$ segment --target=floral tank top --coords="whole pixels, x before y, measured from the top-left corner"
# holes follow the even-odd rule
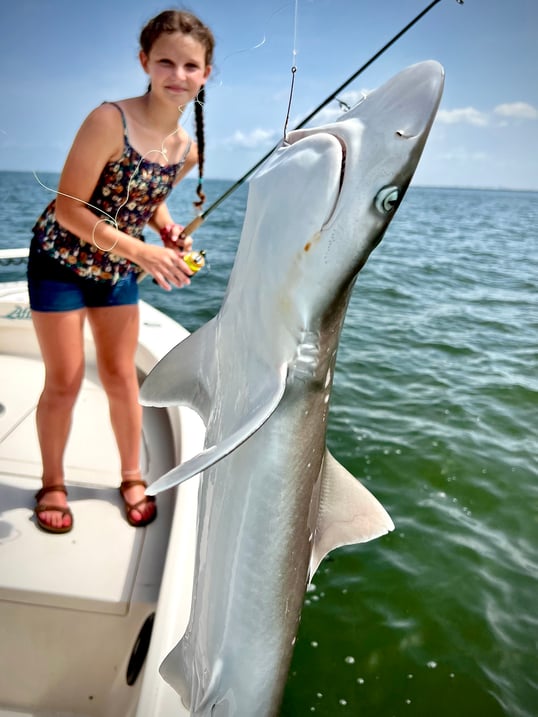
[[[124,130],[124,151],[120,159],[106,164],[89,202],[90,208],[99,218],[108,220],[120,230],[143,241],[142,232],[156,209],[166,198],[172,189],[175,181],[184,164],[191,145],[190,139],[180,163],[164,166],[150,161],[141,156],[129,143],[124,112],[118,105],[111,103],[121,112]],[[32,243],[32,250],[50,256],[82,277],[113,284],[130,272],[141,273],[141,268],[129,260],[109,252],[102,251],[92,244],[84,242],[60,225],[55,219],[55,199],[45,209],[33,228],[34,239]]]

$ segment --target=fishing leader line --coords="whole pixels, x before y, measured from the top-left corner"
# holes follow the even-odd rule
[[[294,12],[294,21],[292,58],[291,75],[291,81],[288,104],[283,131],[283,139],[285,140],[287,133],[287,129],[289,121],[292,101],[294,92],[295,78],[297,70],[296,60],[297,56],[297,38],[298,16],[298,0],[293,1],[295,5]]]

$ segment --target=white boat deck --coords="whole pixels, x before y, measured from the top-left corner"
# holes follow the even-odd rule
[[[105,396],[96,374],[91,338],[88,334],[86,375],[77,404],[64,462],[69,503],[74,515],[74,530],[60,535],[46,533],[37,528],[33,513],[35,494],[40,487],[41,465],[34,414],[43,383],[43,370],[24,294],[0,287],[0,662],[0,717],[147,717],[154,714],[162,717],[186,715],[178,697],[158,675],[158,664],[180,637],[188,618],[192,576],[197,494],[197,480],[177,491],[168,491],[157,497],[158,519],[147,528],[135,529],[126,522],[119,493],[120,467]],[[204,426],[182,410],[144,408],[142,470],[149,483],[200,448]],[[159,356],[188,334],[177,324],[145,304],[137,362],[142,378]],[[141,627],[156,614],[150,648],[138,677],[130,685],[128,676]]]
[[[33,515],[34,495],[40,487],[41,464],[35,425],[35,408],[42,384],[42,366],[37,359],[1,355],[0,422],[0,545],[11,544],[9,550],[0,550],[0,594],[3,599],[66,608],[126,614],[132,595],[140,550],[148,530],[134,530],[123,518],[123,509],[118,490],[119,466],[104,393],[94,382],[86,378],[77,407],[66,458],[66,474],[70,503],[77,529],[66,535],[52,535],[37,529]],[[166,533],[170,519],[162,505],[157,528]],[[158,589],[162,567],[156,563],[152,584]],[[31,569],[25,565],[30,555],[32,560]]]

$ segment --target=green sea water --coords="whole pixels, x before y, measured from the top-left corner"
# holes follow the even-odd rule
[[[339,717],[536,717],[538,713],[538,510],[538,376],[538,283],[538,193],[411,187],[386,235],[359,276],[348,311],[338,355],[327,440],[332,453],[380,499],[395,521],[396,531],[378,541],[334,551],[321,565],[307,594],[281,717]],[[189,289],[165,293],[147,279],[140,288],[144,297],[194,331],[219,310],[238,242],[246,201],[246,188],[239,189],[197,231],[195,246],[208,251],[209,268],[196,276]],[[0,173],[0,248],[27,246],[32,223],[50,197],[29,173]],[[187,223],[191,217],[192,181],[186,180],[169,201],[176,220]],[[207,180],[208,205],[231,184]],[[20,267],[1,267],[1,279],[21,277]],[[40,179],[53,188],[58,177],[40,174]]]

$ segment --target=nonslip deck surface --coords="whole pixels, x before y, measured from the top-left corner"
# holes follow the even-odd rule
[[[69,502],[74,515],[75,529],[66,535],[47,534],[37,528],[33,516],[34,496],[40,485],[41,465],[35,425],[35,409],[44,376],[39,359],[0,355],[0,403],[2,407],[0,415],[0,596],[18,601],[119,613],[126,611],[145,531],[134,529],[124,521],[117,485],[119,481],[119,463],[108,415],[106,397],[98,384],[86,378],[76,407],[72,430],[66,454],[66,481],[69,493]]]

